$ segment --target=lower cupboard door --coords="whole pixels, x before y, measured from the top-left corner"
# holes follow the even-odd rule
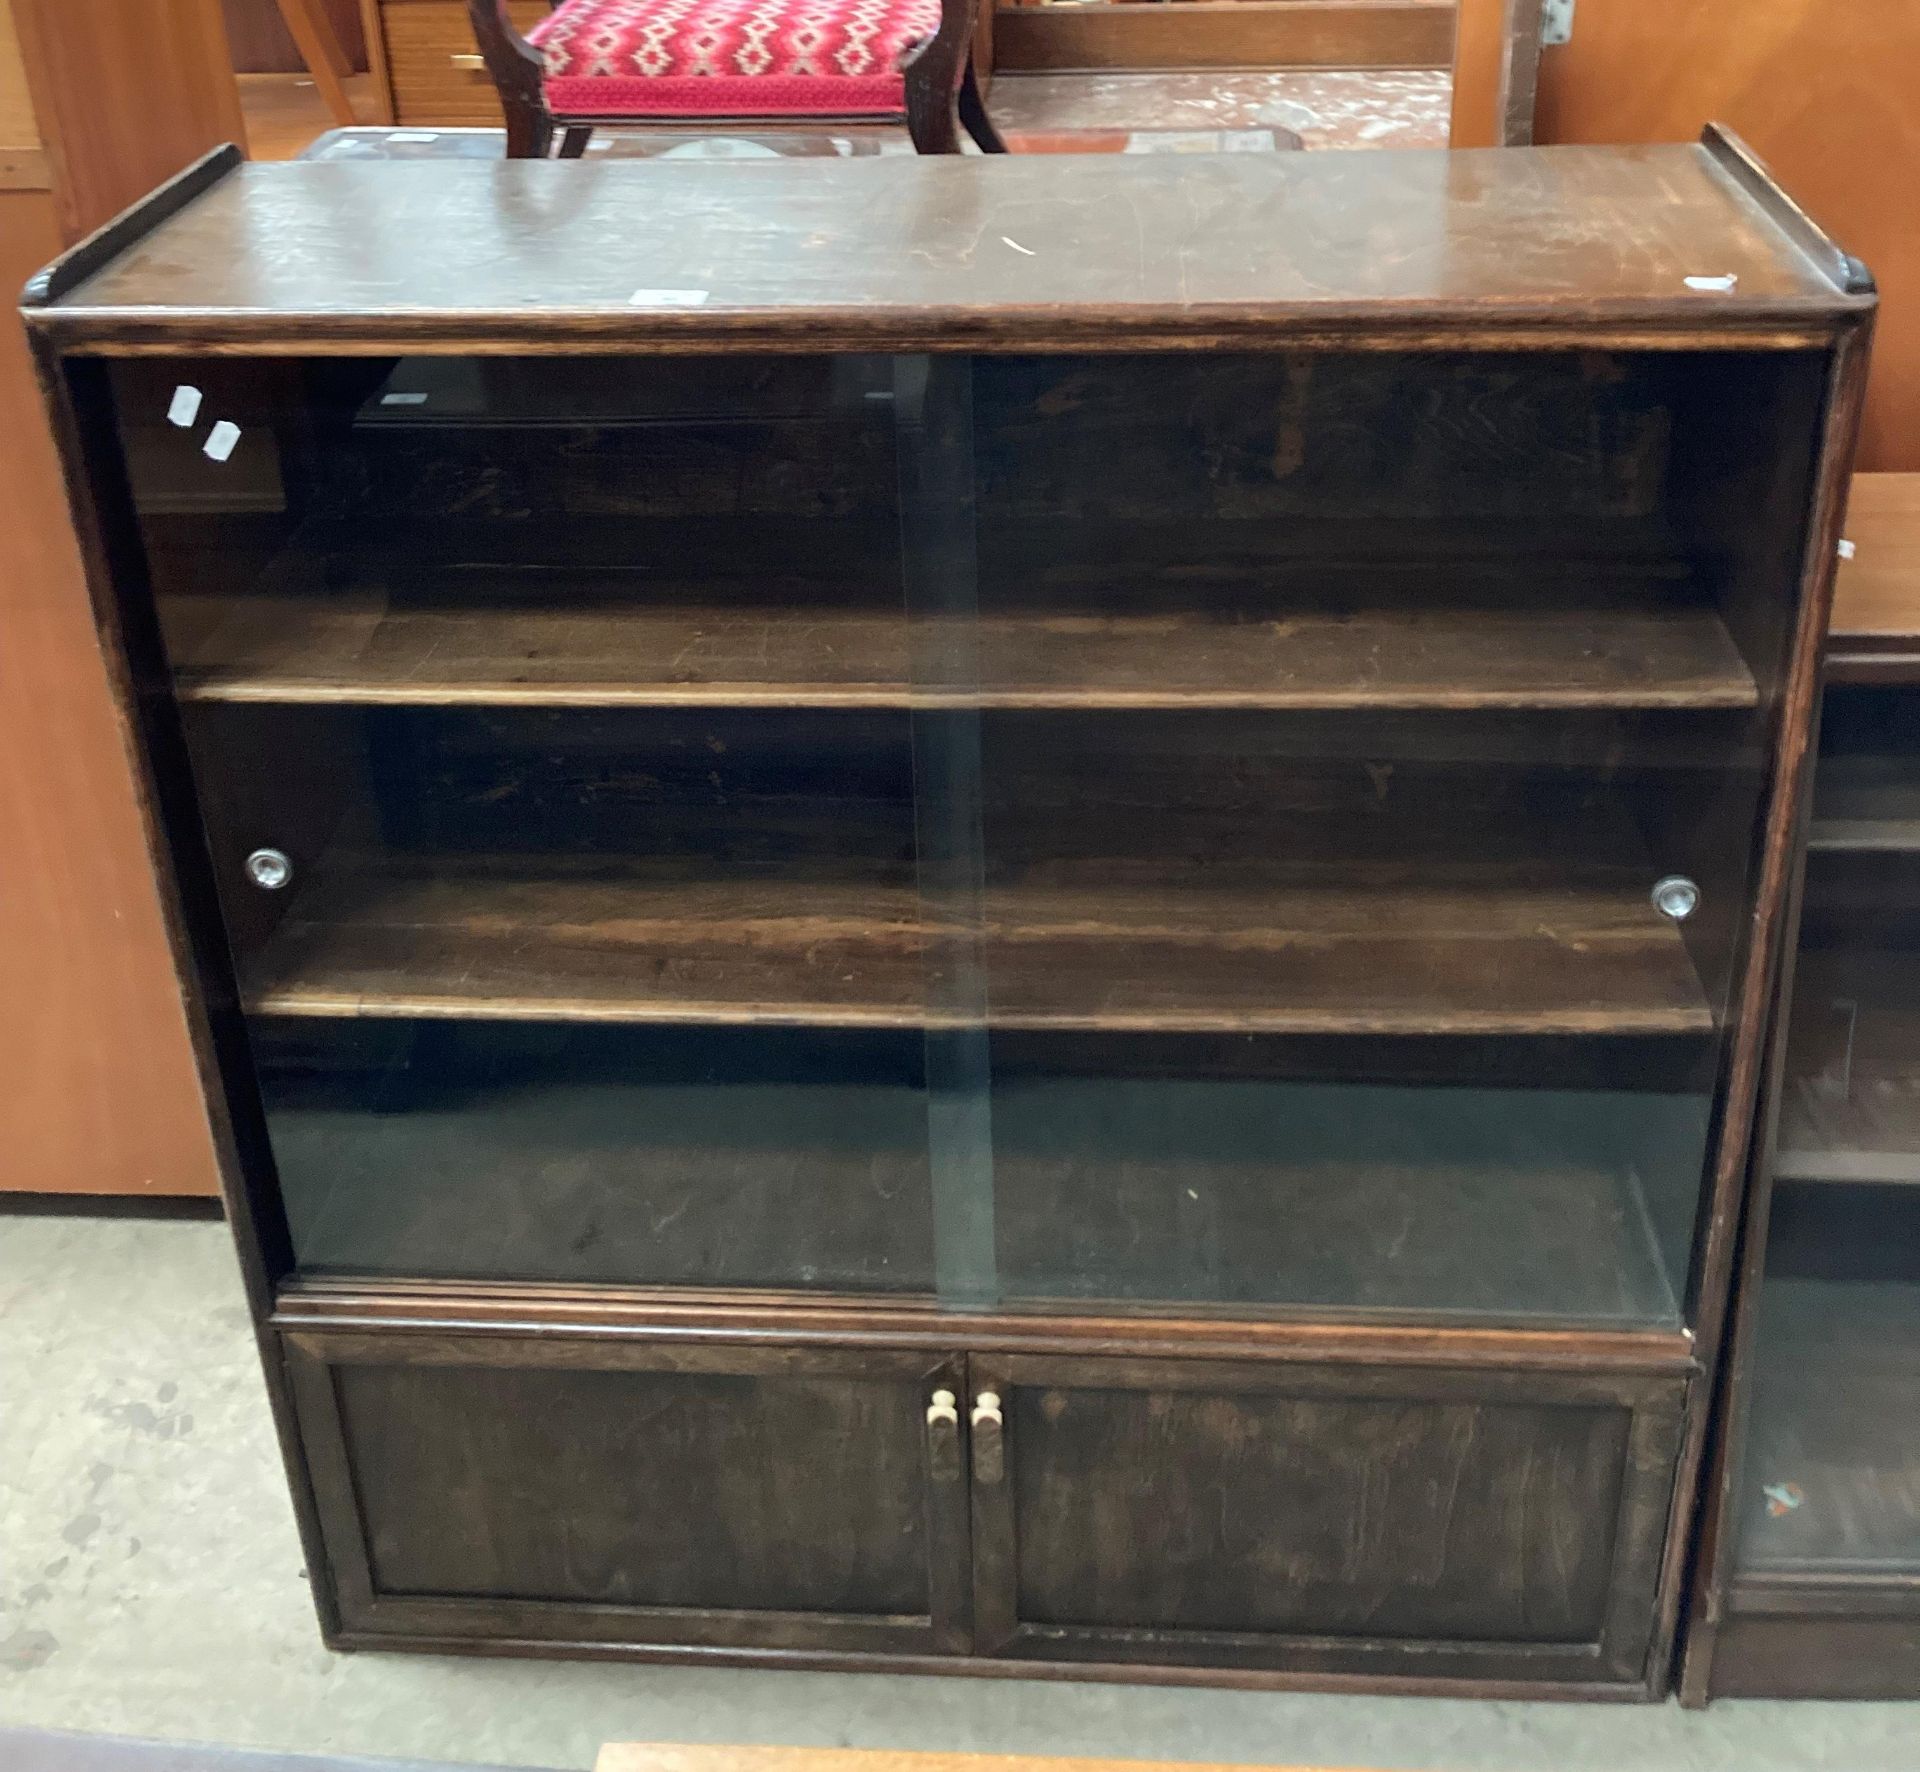
[[[1683,1411],[1683,1376],[1466,1371],[978,1355],[969,1363],[976,1649],[986,1656],[1376,1675],[1625,1684],[1644,1679]]]
[[[301,1331],[282,1336],[345,1642],[732,1647],[766,1650],[962,1652],[968,1647],[966,1490],[953,1409],[934,1406],[935,1392],[964,1390],[961,1362],[907,1351],[746,1348],[427,1332]]]

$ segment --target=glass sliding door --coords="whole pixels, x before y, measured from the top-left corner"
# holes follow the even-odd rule
[[[913,741],[891,360],[826,357],[310,360],[117,371],[124,435],[299,1268],[318,1273],[917,1293],[935,1284],[926,1076],[927,938],[917,899]],[[240,434],[222,459],[168,419],[182,385]]]
[[[231,360],[113,372],[136,499],[299,1267],[310,1272],[933,1297],[944,1304],[1678,1327],[1740,971],[1790,572],[1742,518],[1808,466],[1725,436],[1729,400],[1789,430],[1820,392],[1799,361],[1741,354],[1362,355]],[[212,453],[175,414],[183,389],[238,434]]]

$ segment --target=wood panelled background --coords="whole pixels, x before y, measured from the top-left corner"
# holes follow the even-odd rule
[[[119,0],[11,0],[33,104],[50,157],[56,210],[64,236],[74,239],[127,206],[181,166],[223,141],[244,142],[244,129],[219,0],[149,0],[131,7]]]
[[[1538,62],[1541,0],[1456,0],[1450,145],[1458,149],[1531,143]]]
[[[277,0],[223,0],[223,10],[235,69],[241,72],[300,72],[306,68],[294,40],[285,25]],[[359,0],[325,0],[324,9],[349,60],[358,68],[367,66]]]
[[[9,314],[0,323],[0,490],[9,516],[0,529],[0,884],[0,1189],[68,1193],[211,1194],[213,1162],[131,783],[97,645],[59,473],[19,323]],[[201,0],[147,0],[139,9],[97,0],[0,0],[0,162],[15,171],[0,187],[0,279],[13,291],[61,247],[239,126],[217,13]]]
[[[1571,42],[1542,51],[1537,136],[1540,142],[1653,142],[1692,138],[1708,119],[1724,122],[1743,135],[1800,203],[1875,272],[1883,296],[1859,464],[1863,470],[1920,470],[1920,227],[1914,220],[1914,177],[1920,154],[1920,5],[1913,0],[1589,0],[1577,10]]]

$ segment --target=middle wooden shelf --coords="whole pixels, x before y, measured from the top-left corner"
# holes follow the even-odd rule
[[[470,1017],[646,1022],[1384,1035],[1711,1034],[1725,993],[1729,846],[1744,839],[1698,758],[1726,738],[1720,713],[1098,712],[213,705],[187,707],[194,742],[251,760],[210,805],[210,827],[249,1006],[266,1015]],[[1662,913],[1653,889],[1666,876],[1698,874],[1705,912],[1686,923]],[[285,884],[261,891],[244,864],[259,846],[285,858]]]
[[[445,705],[1110,708],[1115,709],[1750,709],[1758,701],[1754,680],[1716,611],[1704,605],[1481,607],[1438,599],[1428,608],[1382,599],[1287,610],[993,608],[963,617],[907,616],[900,605],[821,598],[817,584],[772,577],[741,585],[568,577],[562,596],[538,574],[458,574],[459,593],[400,599],[377,585],[348,583],[328,593],[176,598],[169,619],[192,638],[176,648],[178,694],[194,701]],[[943,682],[916,669],[916,657],[967,660],[968,680]]]
[[[1393,868],[1275,864],[1225,890],[1169,876],[1156,884],[1060,873],[990,886],[979,925],[942,918],[906,879],[881,872],[701,877],[682,863],[621,867],[471,854],[322,864],[322,879],[291,904],[243,980],[250,1007],[267,1014],[461,1016],[618,1021],[876,1026],[953,1025],[970,1017],[942,1006],[942,974],[977,940],[992,1025],[1013,1028],[1412,1034],[1710,1033],[1715,1018],[1678,930],[1649,907],[1645,869],[1592,867],[1529,879],[1463,866],[1414,881]]]

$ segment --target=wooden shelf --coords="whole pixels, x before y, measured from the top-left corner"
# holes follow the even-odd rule
[[[1434,709],[1751,708],[1756,685],[1717,615],[1706,609],[1568,611],[1380,608],[1255,620],[1190,611],[1105,614],[989,612],[956,634],[930,621],[920,641],[938,656],[972,656],[978,688],[912,684],[913,639],[902,608],[820,602],[817,586],[771,582],[736,600],[715,597],[711,588],[635,584],[630,600],[614,604],[603,587],[570,605],[559,594],[461,606],[392,607],[380,596],[249,596],[179,614],[198,636],[176,675],[183,699],[221,702],[830,707],[973,706],[1051,708]]]
[[[1706,1131],[1706,1098],[1609,1091],[1502,1090],[1025,1074],[996,1078],[992,1098],[994,1274],[973,1276],[1008,1298],[1190,1307],[1227,1306],[1674,1328],[1680,1315],[1642,1186],[1691,1199]],[[299,1085],[266,1073],[267,1099],[299,1267],[307,1274],[933,1291],[935,1217],[924,1089],[897,1054],[835,1036],[710,1034],[700,1051],[726,1082],[707,1081],[658,1035],[637,1029],[523,1057],[510,1032],[470,1027],[451,1051],[411,1045],[404,1066]],[[732,1049],[744,1037],[765,1061],[771,1037],[801,1046],[786,1077]]]
[[[1776,1179],[1801,1182],[1920,1183],[1920,953],[1816,949],[1802,953],[1794,989],[1786,1088],[1782,1105],[1775,1168]]]
[[[1829,678],[1839,682],[1920,683],[1920,473],[1872,473],[1854,476],[1845,528],[1855,553],[1839,565],[1829,637]]]
[[[1149,880],[1092,862],[1053,864],[989,888],[983,931],[991,1023],[1002,1028],[1410,1034],[1707,1034],[1715,1021],[1678,931],[1649,907],[1644,868],[1529,873],[1495,865],[1285,864],[1236,868],[1230,885],[1213,888],[1191,868]],[[967,1017],[941,1007],[962,933],[928,920],[912,884],[891,870],[812,862],[783,873],[704,877],[686,860],[648,870],[559,872],[552,862],[454,855],[396,867],[323,864],[254,958],[244,984],[258,1013],[869,1026],[951,1025]]]
[[[1769,1274],[1762,1297],[1760,1334],[1754,1357],[1755,1402],[1737,1505],[1742,1523],[1740,1576],[1834,1579],[1920,1575],[1920,1284],[1890,1280],[1840,1280]]]
[[[1823,757],[1818,766],[1815,790],[1815,815],[1809,834],[1810,850],[1827,853],[1920,853],[1920,752],[1903,755],[1836,754]]]
[[[367,1051],[347,1024],[272,1023],[260,1029],[263,1091],[298,1264],[302,1271],[433,1277],[927,1292],[934,1280],[932,1215],[920,1042],[910,1036],[673,1029],[527,1029],[488,1024],[381,1024],[391,1037]]]
[[[1691,1209],[1707,1132],[1706,1098],[1611,1091],[1392,1087],[1354,1081],[1323,1084],[1028,1076],[996,1081],[992,1101],[998,1278],[1005,1298],[1126,1309],[1152,1299],[1235,1305],[1290,1304],[1338,1312],[1676,1328],[1681,1314],[1653,1222],[1675,1223],[1642,1189]]]

